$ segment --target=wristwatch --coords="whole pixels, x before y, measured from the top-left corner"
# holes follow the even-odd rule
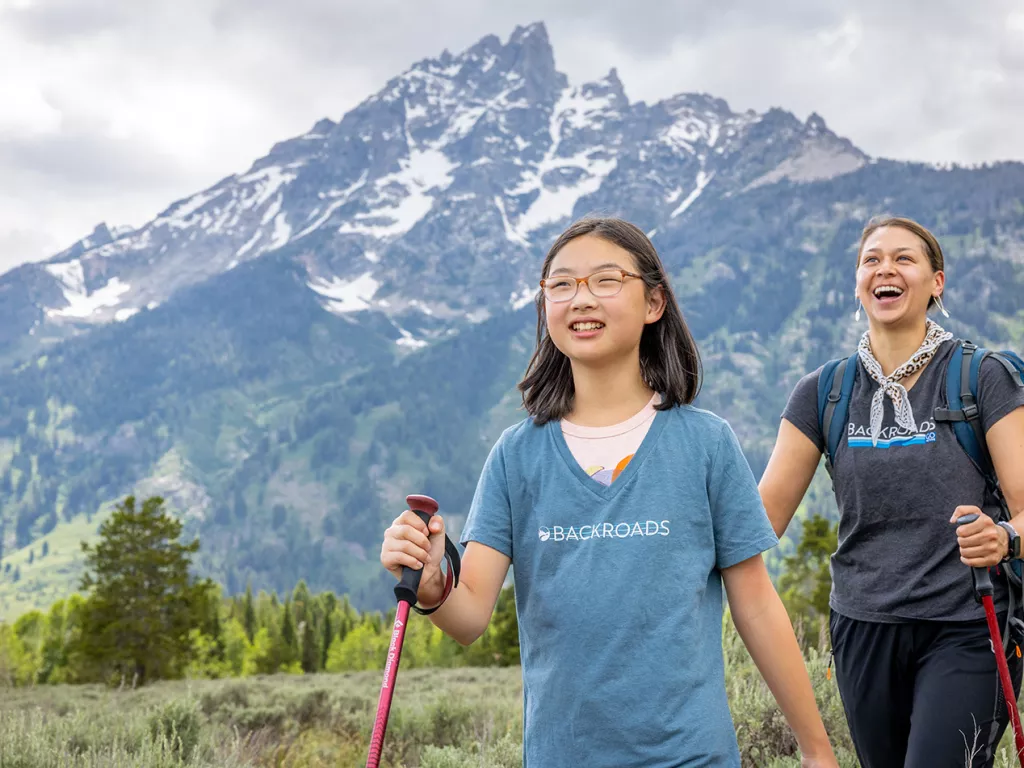
[[[997,524],[1005,529],[1008,535],[1008,550],[1006,555],[1003,560],[1020,559],[1021,541],[1020,536],[1012,524],[1005,521],[999,521]]]

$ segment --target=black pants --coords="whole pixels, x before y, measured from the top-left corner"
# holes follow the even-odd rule
[[[831,611],[830,628],[837,682],[855,748],[863,768],[989,768],[1009,718],[985,621],[960,623],[924,622],[893,624],[858,621]],[[1008,663],[1016,695],[1020,692],[1022,661],[1011,642]],[[1004,630],[1004,616],[999,616],[1000,630]]]

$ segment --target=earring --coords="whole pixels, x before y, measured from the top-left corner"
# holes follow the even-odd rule
[[[940,295],[934,296],[935,303],[938,308],[944,317],[949,318],[950,316],[944,306]]]
[[[861,311],[862,305],[859,301],[858,303],[858,307],[855,314],[855,322],[859,322],[861,318]]]

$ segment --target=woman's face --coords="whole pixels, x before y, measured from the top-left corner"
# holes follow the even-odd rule
[[[892,327],[923,322],[932,297],[941,295],[944,285],[944,272],[933,270],[924,242],[917,235],[899,226],[887,226],[875,230],[864,243],[860,253],[856,279],[856,293],[873,325]]]

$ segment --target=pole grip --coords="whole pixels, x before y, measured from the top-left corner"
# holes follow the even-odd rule
[[[972,578],[977,599],[979,600],[986,595],[991,596],[994,592],[992,581],[987,567],[972,567]],[[976,514],[970,514],[959,518],[956,522],[957,526],[968,524],[977,520],[979,516]]]
[[[402,571],[401,579],[394,589],[397,600],[406,602],[411,606],[416,605],[418,598],[418,590],[422,574],[422,569],[415,569],[405,566]],[[438,510],[438,505],[436,501],[428,496],[418,495],[409,495],[406,500],[409,507],[423,522],[429,524],[429,520]]]

